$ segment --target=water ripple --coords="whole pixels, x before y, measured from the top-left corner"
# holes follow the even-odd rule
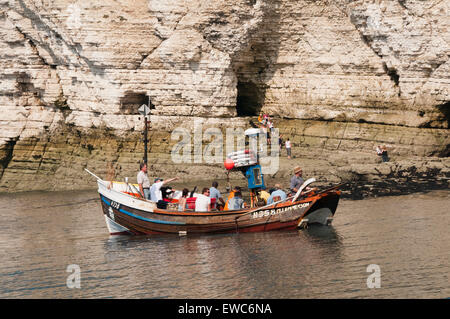
[[[96,192],[71,192],[16,194],[8,197],[0,195],[0,215],[2,222],[0,226],[0,297],[5,298],[444,298],[450,295],[449,275],[450,247],[448,201],[450,192],[441,191],[426,194],[389,197],[357,201],[342,200],[332,227],[310,227],[306,230],[246,234],[170,236],[108,236],[97,196]],[[378,264],[381,270],[381,289],[367,288],[367,267],[371,264]],[[81,272],[81,289],[69,289],[66,284],[68,276],[67,265],[79,265]]]

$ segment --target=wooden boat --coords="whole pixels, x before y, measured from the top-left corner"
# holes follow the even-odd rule
[[[256,149],[256,143],[249,143],[253,147],[228,154],[225,163],[225,167],[228,171],[235,170],[241,171],[247,179],[251,200],[251,207],[238,210],[232,210],[201,212],[192,210],[178,211],[178,205],[169,205],[163,209],[158,207],[157,203],[143,199],[138,190],[138,185],[119,182],[105,181],[86,169],[85,170],[96,178],[103,212],[110,234],[177,234],[184,235],[192,233],[217,233],[266,231],[282,229],[293,229],[315,223],[327,225],[332,222],[340,197],[339,185],[320,192],[313,191],[303,192],[310,183],[315,182],[314,178],[307,180],[299,189],[295,195],[268,205],[260,206],[257,196],[258,192],[265,187],[264,179],[259,162],[260,155]],[[147,163],[147,117],[151,106],[142,105],[139,111],[144,117],[145,124],[144,139],[144,163]],[[266,134],[258,129],[248,129],[244,133],[249,139],[255,142],[260,134]],[[192,194],[187,200],[191,204],[195,202],[196,194]],[[181,191],[171,197],[175,200],[180,197]]]
[[[175,208],[159,209],[155,203],[138,197],[138,192],[135,185],[121,182],[111,182],[103,180],[88,171],[91,174],[97,178],[98,190],[104,215],[110,234],[175,234],[184,235],[194,233],[217,233],[269,231],[283,229],[293,229],[305,227],[309,224],[316,223],[327,225],[331,223],[337,207],[341,193],[338,186],[319,192],[313,191],[303,194],[303,189],[315,179],[309,179],[295,195],[268,205],[237,210],[201,212],[191,211],[180,212]]]

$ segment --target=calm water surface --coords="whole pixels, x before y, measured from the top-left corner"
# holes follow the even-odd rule
[[[101,210],[97,193],[93,191],[47,193],[41,192],[0,196],[0,298],[446,298],[450,297],[449,267],[450,263],[450,191],[436,191],[431,193],[369,199],[359,201],[341,200],[332,227],[311,227],[306,230],[246,234],[169,236],[151,237],[109,236]],[[381,269],[381,288],[369,289],[367,285],[367,266],[376,263]],[[81,271],[81,289],[69,289],[66,284],[69,274],[67,266],[77,264]]]

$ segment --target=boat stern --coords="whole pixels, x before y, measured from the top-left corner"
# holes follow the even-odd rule
[[[303,215],[298,224],[298,228],[306,228],[308,224],[312,224],[331,225],[334,215],[336,211],[340,196],[341,191],[335,191],[330,193],[325,194],[318,199],[307,212]]]

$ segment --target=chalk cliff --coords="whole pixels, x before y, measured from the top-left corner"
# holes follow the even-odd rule
[[[30,189],[75,189],[94,184],[81,168],[87,167],[105,174],[105,162],[114,162],[118,176],[134,176],[143,151],[141,136],[143,121],[137,110],[140,105],[150,103],[152,110],[151,160],[154,175],[178,173],[187,178],[198,177],[208,164],[197,164],[184,171],[169,160],[174,142],[169,135],[175,127],[191,125],[194,118],[202,119],[206,127],[248,127],[250,120],[262,110],[272,115],[282,135],[291,138],[297,158],[326,158],[331,168],[358,163],[377,165],[373,149],[376,144],[389,144],[391,156],[400,160],[411,158],[440,157],[440,172],[448,177],[450,85],[450,5],[448,1],[390,0],[346,0],[324,1],[289,0],[91,0],[0,0],[0,191],[14,191]],[[224,169],[214,164],[210,169],[219,177]],[[335,182],[345,176],[335,170]],[[325,168],[321,175],[326,176],[331,169]]]

